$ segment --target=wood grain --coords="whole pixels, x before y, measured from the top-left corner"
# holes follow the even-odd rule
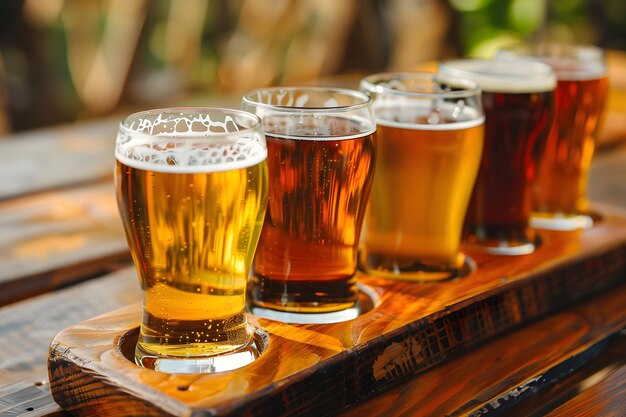
[[[169,375],[137,367],[122,355],[119,345],[125,336],[139,325],[139,306],[132,306],[70,328],[57,335],[50,349],[49,371],[52,391],[56,401],[75,415],[87,415],[96,411],[116,415],[188,415],[192,413],[222,415],[319,414],[331,413],[384,391],[408,376],[422,372],[509,330],[605,289],[619,285],[619,307],[624,303],[623,285],[626,281],[626,219],[603,208],[604,220],[590,230],[565,233],[543,232],[543,244],[533,255],[514,257],[501,257],[472,253],[479,267],[476,273],[456,281],[427,285],[361,277],[360,282],[380,294],[380,305],[351,322],[323,325],[288,325],[251,316],[250,322],[270,333],[270,344],[267,351],[254,363],[237,371],[215,375]],[[550,330],[543,337],[552,341],[545,346],[558,346]],[[602,328],[603,321],[594,322],[594,327]]]
[[[544,407],[554,397],[554,393],[543,394],[547,390],[562,382],[598,358],[607,355],[607,341],[618,338],[622,347],[625,338],[614,332],[626,323],[626,288],[621,288],[620,292],[608,293],[509,333],[427,372],[410,379],[364,403],[341,412],[340,417],[380,417],[421,416],[426,417],[449,416],[488,416],[525,417],[546,415]],[[579,386],[579,381],[569,382],[568,388]],[[531,406],[526,408],[521,407],[534,402]]]
[[[626,410],[626,385],[623,378],[626,367],[626,328],[620,332],[583,349],[560,363],[549,366],[534,378],[495,397],[489,402],[499,405],[495,410],[492,406],[488,416],[522,417],[551,415],[553,413],[570,416],[598,416],[623,415]],[[585,360],[590,356],[596,356],[590,361]]]
[[[106,180],[111,181],[113,176],[115,142],[119,124],[125,114],[118,115],[91,121],[86,121],[4,136],[0,142],[0,169],[3,177],[0,183],[0,200],[13,198],[27,194]],[[240,95],[200,95],[182,100],[178,97],[176,105],[204,107],[208,106],[238,108],[241,100]],[[141,108],[126,111],[129,113],[148,109]]]
[[[98,279],[11,305],[0,309],[0,379],[0,415],[21,415],[33,408],[29,415],[47,415],[58,411],[58,407],[53,401],[50,394],[47,373],[46,351],[55,334],[68,326],[139,300],[139,282],[134,268],[129,268]]]
[[[11,302],[54,289],[72,282],[119,268],[119,264],[131,260],[117,210],[113,185],[108,183],[84,186],[27,196],[8,201],[0,201],[0,287],[0,306]]]
[[[617,366],[613,368],[605,369],[604,373],[597,375],[598,383],[593,384],[589,387],[581,387],[582,392],[550,413],[546,414],[546,417],[592,416],[613,417],[620,417],[626,415],[626,364],[622,361],[621,366]],[[622,350],[622,359],[624,359],[624,350]]]
[[[112,180],[114,160],[113,155],[119,117],[106,119],[32,131],[8,136],[0,145],[0,165],[2,172],[2,181],[0,181],[0,199],[6,199],[35,192],[85,183],[105,179]]]
[[[626,307],[623,290],[604,295],[510,333],[464,355],[406,381],[394,388],[342,413],[343,417],[390,416],[465,415],[467,398],[482,400],[503,397],[500,391],[511,392],[546,369],[558,366],[571,357],[572,352],[582,352],[581,344],[586,345],[609,329],[618,327],[626,312],[619,313],[619,307]],[[44,352],[53,333],[68,325],[136,300],[138,295],[134,278],[134,271],[128,270],[87,283],[0,309],[0,329],[10,329],[0,343],[0,415],[16,415],[56,417],[69,417],[54,402],[50,394],[46,376]],[[16,351],[11,340],[24,340],[19,358],[11,360]],[[509,409],[506,416],[524,417],[544,414],[516,413]],[[616,354],[623,360],[624,342]],[[45,313],[49,320],[34,320]],[[547,400],[539,398],[540,405],[546,404]],[[99,297],[103,293],[109,294],[107,298]],[[547,398],[553,398],[555,394],[549,393]],[[605,407],[616,407],[608,402]],[[578,381],[571,384],[578,388]],[[601,357],[607,357],[603,350]]]

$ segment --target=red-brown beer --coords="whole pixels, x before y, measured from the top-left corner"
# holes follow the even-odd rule
[[[253,302],[260,306],[276,310],[304,313],[309,312],[321,313],[341,310],[353,306],[356,298],[356,261],[359,237],[373,176],[374,152],[374,137],[372,133],[359,136],[359,131],[347,132],[343,130],[344,138],[314,137],[300,138],[284,136],[278,137],[266,132],[270,186],[266,216],[254,262]]]
[[[375,153],[374,137],[376,128],[370,97],[362,92],[339,88],[315,87],[270,87],[250,91],[242,98],[242,108],[261,117],[268,144],[268,172],[270,183],[266,215],[253,265],[252,278],[249,287],[251,304],[248,309],[258,316],[291,323],[334,323],[354,319],[358,314],[356,276],[358,244],[373,176]]]
[[[527,231],[532,207],[531,190],[536,175],[538,163],[543,154],[548,134],[553,120],[555,77],[548,66],[537,63],[525,63],[482,60],[459,60],[444,64],[441,69],[444,73],[452,68],[461,70],[453,75],[463,75],[474,79],[482,86],[485,117],[485,139],[481,164],[465,219],[464,236],[471,243],[481,244],[494,253],[509,254],[531,253],[534,247]]]
[[[520,93],[495,93],[483,91],[483,102],[486,119],[485,128],[485,145],[479,172],[466,216],[465,225],[466,233],[495,240],[524,241],[531,211],[531,186],[536,174],[537,164],[544,149],[553,114],[554,97],[552,92]]]

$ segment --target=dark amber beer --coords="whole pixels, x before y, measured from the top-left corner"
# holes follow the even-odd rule
[[[598,125],[606,95],[608,79],[604,76],[596,79],[566,80],[559,79],[556,93],[557,107],[557,116],[555,125],[550,134],[545,154],[540,166],[537,184],[535,188],[535,211],[542,213],[560,213],[566,216],[585,212],[589,207],[586,199],[587,179],[598,131]]]
[[[534,237],[530,234],[529,223],[532,205],[531,192],[540,159],[543,155],[548,134],[553,120],[556,79],[549,66],[538,63],[527,62],[522,65],[514,62],[470,59],[445,62],[439,66],[441,74],[472,78],[481,85],[485,118],[485,143],[478,175],[465,219],[464,234],[467,241],[495,254],[514,255],[528,254],[535,250]]]
[[[243,108],[262,116],[268,147],[268,169],[271,180],[266,216],[254,262],[251,290],[252,311],[256,314],[292,322],[327,322],[347,320],[356,316],[355,303],[357,298],[356,275],[356,262],[359,238],[372,179],[374,164],[374,137],[375,127],[368,97],[358,92],[339,89],[307,88],[277,88],[252,91],[244,96]]]
[[[483,117],[480,90],[476,83],[468,80],[455,80],[453,86],[435,78],[432,74],[406,73],[384,73],[370,76],[361,81],[361,89],[372,95],[378,128],[377,166],[368,208],[360,261],[366,272],[392,278],[419,281],[435,281],[460,276],[465,257],[459,251],[463,221],[478,169],[483,147]]]
[[[132,256],[139,274],[143,296],[143,317],[135,356],[139,364],[159,370],[175,372],[209,372],[244,365],[249,362],[220,364],[225,355],[243,349],[247,351],[252,341],[245,314],[245,302],[247,277],[260,232],[266,203],[267,185],[266,149],[259,118],[243,112],[214,109],[167,109],[140,113],[129,116],[121,123],[116,152],[116,179],[118,204]]]
[[[592,222],[591,217],[584,214],[588,211],[588,202],[586,197],[588,176],[607,93],[608,81],[603,51],[597,47],[554,44],[547,43],[504,51],[498,55],[504,59],[519,58],[532,58],[550,65],[555,72],[558,80],[556,91],[556,117],[547,142],[545,154],[540,162],[537,179],[533,188],[533,215],[530,223],[535,227],[562,230],[568,230],[590,226]]]

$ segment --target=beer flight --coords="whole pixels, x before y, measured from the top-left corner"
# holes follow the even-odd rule
[[[166,108],[135,113],[121,121],[115,150],[117,202],[142,289],[142,320],[134,359],[138,365],[170,373],[220,372],[244,366],[260,355],[245,312],[288,323],[335,323],[353,319],[359,315],[357,273],[425,283],[464,277],[477,267],[459,248],[463,244],[501,257],[531,254],[539,244],[536,228],[572,230],[591,226],[586,197],[587,177],[608,84],[602,50],[594,47],[539,47],[502,50],[495,59],[460,59],[442,62],[436,73],[380,73],[361,79],[360,91],[326,87],[268,87],[245,93],[240,110],[216,108]]]

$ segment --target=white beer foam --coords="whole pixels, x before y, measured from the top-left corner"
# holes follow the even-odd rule
[[[603,50],[594,46],[560,44],[558,43],[541,43],[534,46],[526,44],[521,44],[508,49],[498,50],[495,57],[499,60],[541,62],[550,65],[556,73],[558,80],[567,81],[587,81],[596,80],[607,76],[607,70]]]
[[[497,93],[531,93],[546,92],[554,90],[556,86],[556,76],[548,65],[529,61],[523,62],[519,61],[474,59],[461,59],[442,63],[439,67],[439,72],[444,75],[471,79],[478,83],[484,92]]]
[[[210,120],[210,115],[195,115],[191,117],[183,116],[165,119],[159,115],[155,118],[139,118],[128,127],[122,127],[118,134],[115,155],[117,160],[126,165],[138,169],[170,173],[188,173],[215,172],[245,168],[258,164],[267,158],[267,151],[262,134],[253,131],[239,132],[236,123],[229,116],[223,121]]]
[[[600,79],[606,76],[606,68],[602,62],[592,61],[582,62],[572,59],[549,58],[541,58],[541,61],[551,66],[555,72],[558,80],[567,81],[588,81]]]
[[[485,119],[475,108],[469,107],[462,101],[455,103],[439,103],[436,107],[431,106],[436,102],[413,100],[406,98],[395,97],[388,100],[378,98],[374,105],[377,124],[383,126],[417,130],[425,130],[442,131],[468,129],[483,124]],[[426,123],[417,121],[425,118]]]

